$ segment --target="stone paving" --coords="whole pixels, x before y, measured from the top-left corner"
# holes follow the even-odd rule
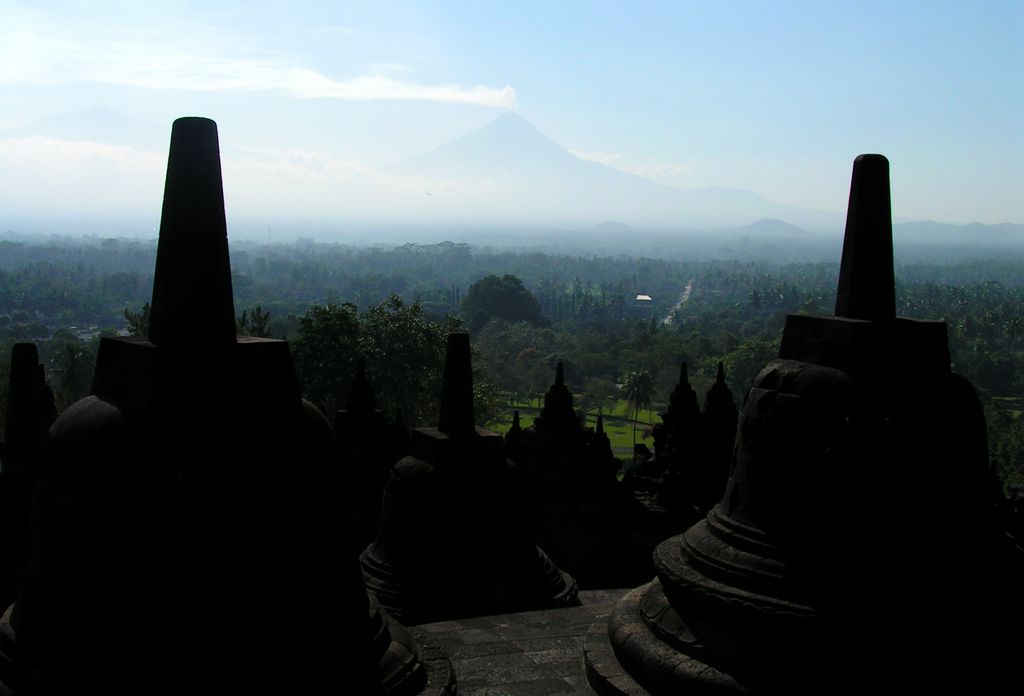
[[[583,648],[585,635],[594,621],[606,617],[618,599],[629,590],[592,590],[579,592],[583,606],[480,617],[420,625],[415,629],[431,643],[444,649],[450,658],[456,674],[459,696],[536,696],[562,694],[595,694],[588,684],[583,672]]]

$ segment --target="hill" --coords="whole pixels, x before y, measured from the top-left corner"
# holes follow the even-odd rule
[[[776,203],[748,190],[719,187],[679,189],[661,185],[645,178],[575,156],[551,140],[519,113],[504,113],[480,129],[413,158],[394,170],[399,174],[422,178],[428,188],[445,190],[452,206],[468,203],[470,198],[487,203],[491,210],[511,221],[594,225],[606,220],[618,220],[630,226],[704,228],[723,228],[746,224],[762,218],[778,218],[817,225],[836,223],[838,216]]]

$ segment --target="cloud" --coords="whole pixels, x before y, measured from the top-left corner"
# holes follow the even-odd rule
[[[399,220],[429,219],[432,215],[477,205],[477,197],[501,195],[501,190],[484,181],[449,181],[428,177],[383,172],[355,161],[340,159],[328,153],[295,149],[249,148],[232,148],[222,153],[225,195],[232,208],[250,214],[376,217]]]
[[[300,179],[306,181],[313,179],[330,179],[333,183],[354,181],[363,182],[381,182],[383,177],[372,169],[358,162],[339,159],[325,152],[311,151],[296,149],[284,149],[241,147],[232,149],[224,153],[224,160],[243,172],[261,171],[273,173],[283,178]]]
[[[588,160],[662,183],[679,183],[691,175],[693,169],[690,165],[679,163],[642,163],[636,164],[624,162],[620,154],[612,153],[571,150],[571,154],[582,159]]]
[[[23,16],[15,16],[0,33],[0,84],[59,84],[83,81],[156,90],[181,90],[201,92],[247,92],[276,91],[301,99],[323,98],[349,101],[412,100],[475,105],[515,110],[517,95],[512,86],[494,87],[479,85],[466,86],[454,83],[423,84],[393,76],[407,71],[404,66],[385,64],[367,74],[339,79],[296,63],[290,56],[249,47],[245,41],[231,41],[202,32],[160,30],[120,31],[99,27],[93,32],[87,27],[73,31]]]
[[[648,163],[622,167],[625,171],[656,180],[674,180],[683,179],[687,177],[691,174],[692,168],[688,165],[680,163]]]
[[[435,85],[422,85],[401,81],[381,75],[364,76],[346,80],[333,80],[313,71],[297,69],[289,69],[286,79],[280,81],[279,88],[303,98],[330,98],[354,101],[363,101],[389,99],[396,100],[414,100],[469,104],[510,109],[516,108],[517,98],[514,88],[506,86],[500,89],[481,86],[467,87],[455,84]]]
[[[138,151],[125,146],[83,141],[69,141],[37,136],[23,138],[11,138],[0,140],[0,157],[16,168],[33,163],[58,161],[66,164],[71,162],[86,163],[101,160],[115,162],[121,166],[136,168],[147,168],[162,166],[167,156]]]
[[[465,210],[487,210],[502,193],[485,182],[453,182],[381,172],[355,161],[338,158],[326,152],[295,149],[228,147],[220,152],[229,225],[232,217],[269,215],[290,218],[357,218],[411,221],[430,220],[439,215],[456,215]],[[167,154],[147,152],[125,146],[34,136],[0,139],[0,217],[12,214],[37,215],[131,215],[159,219]]]
[[[569,152],[578,158],[598,163],[606,166],[617,167],[617,162],[621,159],[620,155],[611,153],[595,152],[575,150],[569,150]]]
[[[0,207],[7,212],[58,213],[100,213],[127,212],[149,214],[158,214],[166,155],[139,151],[128,147],[81,141],[68,141],[34,136],[0,140]]]

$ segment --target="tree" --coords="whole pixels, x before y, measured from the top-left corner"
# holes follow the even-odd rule
[[[542,315],[539,302],[523,285],[521,280],[513,275],[507,274],[500,277],[496,275],[488,275],[469,286],[466,296],[462,301],[462,316],[466,318],[467,324],[472,332],[478,331],[492,318],[500,318],[510,322],[525,321],[536,326],[547,326],[548,322]]]
[[[291,345],[297,372],[304,395],[329,414],[345,406],[346,393],[354,375],[357,357],[364,356],[368,378],[373,386],[377,403],[390,417],[401,408],[404,422],[412,426],[435,424],[438,413],[447,335],[462,325],[455,317],[436,322],[427,316],[418,302],[407,303],[397,296],[393,296],[361,313],[354,304],[334,305],[314,305],[300,318],[297,336]],[[497,394],[476,368],[475,373],[475,393],[480,402],[476,412],[478,423],[482,424],[496,416],[500,405]]]
[[[605,377],[592,377],[585,380],[583,386],[583,393],[590,397],[590,402],[581,402],[581,407],[586,406],[583,411],[588,412],[594,408],[600,409],[613,406],[616,399],[621,393],[614,381]]]
[[[500,418],[504,411],[504,401],[499,391],[496,387],[485,380],[483,371],[474,366],[474,382],[473,387],[474,415],[477,425],[484,427]]]
[[[425,315],[419,302],[406,303],[395,294],[388,299],[360,315],[360,349],[366,360],[368,375],[376,391],[378,403],[390,412],[401,407],[406,424],[414,425],[436,425],[447,335],[460,325],[456,319],[437,323]]]
[[[1024,487],[1024,417],[1015,417],[1003,407],[991,402],[985,406],[991,460],[996,472],[1008,490],[1013,487]]]
[[[354,372],[358,352],[359,322],[357,306],[349,303],[344,304],[312,305],[300,319],[297,335],[291,346],[297,376],[305,396],[330,416],[343,405],[345,389]]]
[[[88,345],[78,339],[66,329],[59,329],[45,347],[42,357],[49,365],[49,380],[53,386],[55,400],[58,411],[63,410],[88,394],[94,370],[95,358]]]
[[[635,449],[636,443],[636,433],[639,410],[650,405],[654,392],[654,379],[650,372],[645,369],[630,371],[623,380],[623,388],[629,404],[634,410],[633,445]]]
[[[518,397],[543,392],[550,383],[554,368],[548,368],[542,357],[555,349],[555,334],[550,328],[539,328],[524,321],[512,323],[499,319],[493,319],[480,332],[472,335],[474,349],[479,349],[487,367],[489,381],[493,382],[497,387]]]
[[[6,439],[6,434],[4,431],[6,418],[4,417],[7,411],[9,383],[10,379],[10,362],[7,358],[11,352],[9,346],[5,344],[0,347],[0,456],[3,456],[3,443]]]
[[[143,305],[141,312],[132,312],[126,307],[124,310],[124,316],[127,321],[129,334],[133,336],[147,337],[149,331],[150,313],[151,309],[149,301]]]
[[[725,370],[734,391],[744,395],[757,373],[769,362],[777,358],[778,354],[779,339],[744,339],[732,350],[717,359],[710,357],[702,361],[708,376],[713,375],[713,370],[719,359],[724,363]]]
[[[238,334],[255,337],[266,338],[270,337],[270,315],[269,311],[263,311],[261,305],[257,305],[251,311],[247,310],[243,310],[242,315],[236,320]]]

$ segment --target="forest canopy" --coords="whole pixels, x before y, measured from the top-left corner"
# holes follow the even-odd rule
[[[483,249],[449,242],[388,248],[357,248],[334,244],[244,245],[231,249],[238,332],[290,339],[306,395],[329,412],[342,406],[357,355],[362,355],[388,415],[401,408],[407,424],[431,422],[444,335],[458,326],[469,326],[475,350],[481,414],[499,423],[515,404],[538,403],[560,361],[579,408],[592,414],[627,401],[622,389],[628,375],[643,370],[650,374],[653,413],[663,405],[684,361],[698,392],[710,386],[718,361],[724,364],[729,385],[739,400],[759,368],[776,354],[786,313],[832,314],[839,263],[785,263],[589,256]],[[150,300],[155,244],[146,241],[85,239],[38,243],[0,241],[0,409],[7,385],[4,372],[14,341],[35,341],[61,408],[88,391],[96,346],[101,334],[144,332],[146,303]],[[968,258],[948,263],[896,263],[897,313],[903,316],[947,321],[953,369],[971,378],[987,408],[992,459],[1005,480],[1024,484],[1024,424],[1024,259],[1010,257],[981,261]]]

